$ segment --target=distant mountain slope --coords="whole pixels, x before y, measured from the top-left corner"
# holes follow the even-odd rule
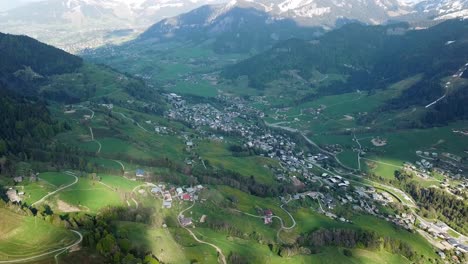
[[[247,76],[251,86],[260,89],[268,89],[269,83],[279,79],[289,79],[288,72],[294,71],[302,78],[309,81],[309,85],[316,90],[319,95],[336,94],[358,90],[365,90],[382,89],[391,84],[420,73],[424,74],[422,80],[409,89],[398,99],[391,103],[393,108],[407,107],[414,104],[421,105],[429,103],[444,94],[444,88],[441,79],[452,75],[468,62],[468,21],[451,20],[425,30],[409,30],[404,24],[387,26],[366,26],[355,24],[348,25],[326,34],[316,41],[291,40],[281,43],[270,50],[225,69],[222,74],[225,78],[234,79],[243,76]],[[317,86],[310,80],[318,72],[324,76],[333,75],[344,76],[343,81],[334,81],[325,86]],[[462,89],[463,94],[467,89]]]
[[[285,70],[296,69],[303,78],[309,78],[313,70],[317,70],[323,73],[337,73],[350,75],[349,80],[365,79],[367,82],[357,83],[350,88],[370,89],[378,88],[378,83],[382,80],[394,81],[421,72],[444,72],[448,74],[455,71],[468,60],[468,54],[463,50],[467,47],[468,30],[468,21],[449,21],[426,30],[409,30],[405,24],[386,26],[367,26],[356,24],[351,24],[337,30],[327,33],[316,41],[311,42],[295,39],[283,42],[266,52],[227,68],[223,73],[226,78],[236,78],[243,75],[248,76],[253,87],[260,87],[281,76],[281,72]]]
[[[90,47],[95,47],[116,40],[127,38],[156,22],[164,18],[174,16],[193,9],[202,5],[216,3],[221,0],[43,0],[27,4],[0,14],[0,26],[4,32],[29,35],[47,43],[61,47],[69,51],[75,51]]]
[[[415,6],[415,10],[420,13],[425,14],[435,20],[443,20],[457,18],[468,18],[468,0],[427,0],[419,3]]]
[[[257,8],[265,11],[275,16],[285,18],[293,18],[302,24],[311,25],[318,25],[331,28],[335,26],[340,20],[353,20],[371,24],[381,24],[391,19],[411,12],[411,6],[402,3],[396,0],[387,0],[383,1],[377,0],[348,0],[344,1],[330,0],[258,0],[254,1],[242,0],[232,1],[233,2],[242,3],[249,3]]]
[[[252,50],[263,50],[267,47],[272,45],[278,41],[296,37],[307,39],[312,38],[323,30],[316,28],[298,26],[295,21],[290,19],[278,19],[271,16],[267,13],[251,7],[247,7],[216,5],[218,6],[204,6],[182,15],[172,18],[166,19],[152,26],[138,38],[135,42],[145,42],[178,41],[184,41],[201,42],[210,39],[214,39],[213,46],[215,51],[224,53],[229,52],[248,52]]]

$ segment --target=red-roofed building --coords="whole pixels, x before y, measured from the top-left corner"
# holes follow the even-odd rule
[[[186,193],[182,195],[182,199],[185,201],[190,201],[191,199],[191,198],[190,194]]]

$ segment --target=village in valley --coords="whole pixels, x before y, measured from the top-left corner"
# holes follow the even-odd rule
[[[323,145],[324,150],[317,153],[307,153],[297,148],[296,139],[292,139],[289,132],[294,132],[298,130],[265,125],[259,122],[265,115],[262,111],[250,106],[249,102],[239,97],[222,94],[216,97],[218,102],[216,106],[206,103],[202,104],[190,104],[177,94],[167,94],[167,98],[173,107],[167,114],[170,119],[180,120],[190,123],[201,134],[210,139],[223,140],[225,135],[239,135],[243,140],[245,148],[256,150],[258,155],[277,160],[279,166],[273,167],[268,167],[276,176],[277,180],[291,182],[298,187],[315,190],[301,193],[292,194],[292,200],[312,199],[318,203],[317,212],[342,222],[351,222],[347,219],[333,212],[336,206],[351,205],[353,210],[360,211],[379,217],[409,230],[416,230],[421,233],[440,249],[454,249],[464,252],[468,252],[468,238],[462,235],[455,237],[451,235],[453,230],[440,221],[432,223],[421,218],[413,211],[414,203],[406,194],[401,194],[397,188],[380,184],[373,187],[370,181],[362,181],[362,174],[356,170],[349,171],[348,167],[332,165],[341,149],[341,145]],[[448,192],[462,196],[467,194],[466,189],[468,181],[460,175],[466,173],[465,166],[458,156],[448,153],[437,153],[417,150],[416,154],[422,158],[414,164],[410,162],[402,164],[401,169],[418,177],[429,179],[431,170],[445,176],[436,188],[442,188]],[[396,214],[389,214],[378,209],[398,202],[410,208]],[[372,143],[377,147],[386,145],[388,140],[377,137],[372,139]],[[187,147],[193,150],[194,141],[187,141]],[[254,97],[257,102],[262,101],[260,97]],[[362,150],[358,150],[362,156],[366,153]],[[323,109],[318,109],[315,114],[319,114]],[[327,192],[316,191],[321,188]],[[437,228],[442,225],[446,228]],[[282,196],[281,201],[286,201]]]
[[[455,250],[459,252],[468,252],[468,237],[457,232],[441,221],[428,221],[417,215],[415,202],[405,193],[394,187],[366,179],[365,174],[361,171],[347,167],[338,160],[337,155],[343,151],[343,146],[336,144],[320,145],[315,152],[303,147],[303,143],[315,145],[312,141],[303,134],[297,135],[298,130],[269,124],[262,121],[266,114],[251,105],[245,98],[222,94],[216,97],[216,103],[190,103],[181,96],[174,93],[164,95],[172,107],[165,113],[168,119],[189,123],[193,132],[175,132],[168,127],[149,120],[141,124],[122,113],[115,112],[145,131],[161,135],[171,134],[180,138],[184,143],[185,165],[192,167],[198,165],[207,166],[198,149],[200,141],[209,141],[225,143],[234,137],[238,145],[235,150],[244,151],[256,156],[273,160],[270,164],[258,165],[271,172],[277,182],[291,184],[300,191],[276,198],[281,209],[288,214],[294,224],[290,227],[285,227],[282,220],[272,208],[260,208],[255,216],[239,211],[247,217],[255,217],[265,225],[271,225],[276,217],[281,220],[282,225],[281,230],[295,227],[295,219],[283,206],[292,204],[301,205],[305,204],[316,212],[341,223],[353,225],[351,218],[342,208],[375,216],[412,232],[419,232],[434,246],[439,249],[439,256],[444,257],[443,250]],[[143,169],[137,169],[134,173],[126,171],[123,177],[142,184],[136,187],[131,194],[152,197],[160,202],[163,210],[174,210],[185,209],[177,213],[178,224],[185,228],[196,228],[196,223],[204,224],[209,216],[204,214],[194,220],[190,209],[197,203],[209,203],[201,194],[211,187],[202,185],[188,186],[178,186],[173,184],[149,182],[150,174]],[[465,197],[468,180],[460,175],[465,173],[461,157],[448,153],[441,153],[417,150],[416,154],[421,160],[403,163],[400,169],[406,173],[425,180],[432,179],[434,171],[444,177],[435,188],[440,188],[460,197]],[[9,187],[6,194],[11,202],[19,202],[29,195],[20,187],[23,181],[32,182],[41,181],[40,174],[31,173],[29,177],[21,176],[14,178],[16,185]],[[82,118],[88,122],[94,118],[94,112],[89,105],[79,105],[67,109],[68,113],[73,113],[77,109],[90,111]],[[376,137],[371,140],[375,147],[387,145],[387,139]],[[368,150],[361,147],[353,149],[361,159]],[[108,111],[115,110],[112,104],[103,104],[96,106]],[[260,97],[255,97],[256,102],[263,102]],[[317,109],[314,113],[318,115],[323,110]]]

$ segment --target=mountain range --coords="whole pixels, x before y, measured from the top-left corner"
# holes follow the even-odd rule
[[[440,21],[457,17],[468,17],[468,0],[429,0],[410,4],[401,0],[248,0],[233,0],[228,2],[223,0],[68,0],[45,0],[34,2],[0,13],[0,26],[4,32],[16,34],[25,34],[72,52],[76,52],[85,48],[91,48],[110,43],[116,43],[132,39],[147,28],[161,20],[167,18],[163,23],[170,24],[177,20],[186,24],[176,23],[181,27],[199,27],[200,21],[194,20],[196,24],[190,24],[189,14],[199,16],[203,13],[207,16],[202,23],[206,24],[215,21],[217,17],[224,15],[233,9],[253,9],[266,14],[265,21],[289,19],[301,26],[317,26],[328,29],[345,24],[351,21],[357,21],[368,24],[382,24],[392,21]],[[200,7],[203,9],[179,16],[178,15]]]

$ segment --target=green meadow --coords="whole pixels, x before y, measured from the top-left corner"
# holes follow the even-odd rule
[[[210,141],[202,141],[198,146],[197,150],[203,158],[209,160],[210,164],[237,172],[246,177],[252,176],[259,182],[272,184],[276,181],[270,169],[264,167],[266,166],[273,167],[277,167],[278,165],[277,161],[271,159],[258,156],[236,157],[228,150],[228,144]]]
[[[71,232],[63,228],[56,227],[45,221],[34,217],[22,216],[5,209],[0,209],[0,261],[20,259],[26,258],[46,253],[70,245],[78,240],[78,236]]]

